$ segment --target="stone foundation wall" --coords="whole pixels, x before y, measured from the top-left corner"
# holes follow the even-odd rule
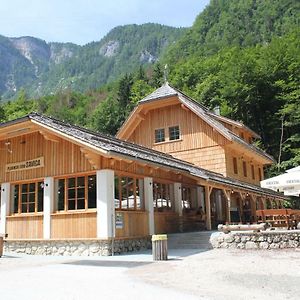
[[[296,248],[300,248],[300,230],[284,231],[274,231],[252,232],[232,232],[227,234],[220,232],[211,234],[210,242],[214,248],[246,249],[273,249]]]
[[[4,244],[4,252],[24,253],[34,255],[47,255],[70,256],[108,256],[112,254],[112,240],[6,240]],[[151,248],[151,237],[145,237],[143,238],[121,239],[114,240],[113,245],[114,253],[116,254],[149,249]]]

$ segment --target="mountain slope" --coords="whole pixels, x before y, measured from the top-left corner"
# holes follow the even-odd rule
[[[235,0],[231,1],[225,0],[211,0],[209,5],[205,9],[196,19],[193,25],[188,31],[170,50],[167,56],[169,61],[175,61],[184,60],[194,55],[201,56],[211,55],[224,48],[230,46],[238,46],[242,47],[253,46],[257,44],[262,44],[269,43],[274,36],[283,36],[292,29],[300,26],[300,2],[297,0],[267,0],[263,1],[255,0],[245,0],[241,1]]]
[[[148,24],[119,26],[110,31],[101,41],[90,43],[84,46],[80,46],[69,43],[50,43],[31,37],[9,38],[0,36],[0,86],[0,94],[3,98],[11,98],[23,87],[30,96],[36,97],[57,92],[66,88],[82,91],[96,88],[119,77],[127,72],[131,72],[140,65],[151,64],[157,61],[168,46],[178,40],[186,30],[182,28],[174,28],[157,24]]]

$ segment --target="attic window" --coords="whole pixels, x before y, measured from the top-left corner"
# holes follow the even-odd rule
[[[179,126],[172,126],[174,127],[169,127],[169,138],[170,142],[172,140],[176,140],[180,139],[180,133]]]
[[[165,132],[164,128],[160,129],[156,129],[155,132],[155,143],[164,142],[165,140]]]

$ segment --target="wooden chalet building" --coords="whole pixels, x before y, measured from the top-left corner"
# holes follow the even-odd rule
[[[0,165],[1,207],[0,234],[8,234],[7,241],[19,245],[38,242],[56,245],[65,241],[133,241],[137,239],[146,239],[153,234],[216,228],[218,223],[255,222],[255,210],[269,207],[281,207],[281,201],[285,198],[280,194],[260,187],[259,183],[263,178],[263,167],[274,162],[271,157],[250,143],[259,136],[243,124],[215,114],[166,83],[139,103],[119,131],[116,138],[95,132],[35,113],[15,120],[0,124]]]

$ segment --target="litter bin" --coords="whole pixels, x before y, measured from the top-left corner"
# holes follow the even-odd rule
[[[3,236],[0,236],[0,257],[2,257],[3,253],[3,244],[4,244],[3,240]]]
[[[152,235],[152,248],[153,260],[157,261],[160,260],[167,260],[168,258],[167,236],[166,234],[165,234],[161,235]]]

